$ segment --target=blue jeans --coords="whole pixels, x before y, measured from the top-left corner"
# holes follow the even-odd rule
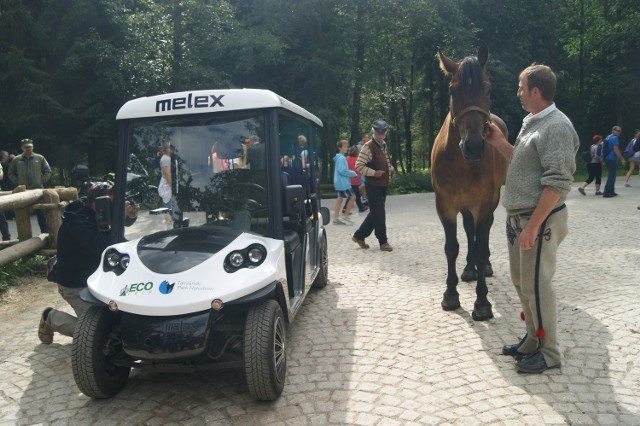
[[[608,171],[608,175],[604,190],[602,195],[611,195],[615,193],[615,186],[617,167],[618,159],[614,160],[605,160],[605,164]]]

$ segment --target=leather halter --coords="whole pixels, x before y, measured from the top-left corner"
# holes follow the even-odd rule
[[[457,127],[456,119],[460,118],[466,114],[472,111],[477,111],[483,114],[487,119],[486,123],[491,123],[490,114],[490,112],[486,111],[483,109],[479,107],[475,106],[469,106],[460,111],[457,116],[453,116],[453,113],[452,116],[452,123],[454,127]]]

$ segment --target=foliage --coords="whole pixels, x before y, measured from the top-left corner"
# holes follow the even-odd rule
[[[42,256],[32,256],[34,257],[23,258],[1,268],[0,271],[0,295],[7,291],[8,288],[18,283],[20,277],[25,276],[34,275],[38,273],[38,272],[46,262],[46,259]]]
[[[381,116],[391,124],[388,140],[395,168],[402,173],[428,167],[431,145],[448,110],[448,88],[434,55],[438,49],[455,60],[476,54],[479,39],[486,42],[490,50],[488,70],[492,81],[492,110],[506,121],[513,142],[525,115],[515,94],[519,71],[533,62],[549,64],[558,73],[557,105],[571,118],[586,148],[593,133],[606,134],[615,123],[623,127],[623,141],[631,138],[640,113],[639,44],[636,28],[640,13],[636,0],[456,0],[90,0],[40,1],[0,0],[0,127],[3,150],[19,151],[18,141],[26,136],[34,139],[36,148],[60,171],[53,183],[64,184],[67,171],[78,163],[88,163],[93,175],[101,175],[113,169],[116,129],[114,117],[122,104],[132,98],[171,91],[221,87],[253,87],[270,89],[315,113],[324,123],[320,161],[323,182],[329,178],[332,148],[342,133],[354,143],[359,131],[370,131],[370,123]]]
[[[415,171],[411,173],[397,173],[391,181],[389,188],[389,193],[393,195],[414,193],[433,192],[431,180],[430,170],[423,170],[419,171]]]

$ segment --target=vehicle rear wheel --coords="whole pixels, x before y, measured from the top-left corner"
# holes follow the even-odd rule
[[[312,285],[313,288],[320,289],[324,288],[328,283],[328,252],[327,241],[326,236],[323,236],[321,242],[321,246],[319,262],[319,266],[320,266],[318,274],[315,279]]]
[[[81,392],[90,397],[99,399],[112,397],[124,387],[130,373],[130,367],[122,367],[114,364],[110,361],[122,353],[122,345],[117,328],[117,316],[105,308],[93,306],[79,318],[74,334],[71,357],[73,375],[76,383]]]
[[[286,330],[283,313],[278,303],[273,300],[263,300],[254,304],[250,308],[246,318],[244,340],[244,371],[249,391],[252,396],[259,400],[272,401],[279,397],[284,387],[286,372]]]

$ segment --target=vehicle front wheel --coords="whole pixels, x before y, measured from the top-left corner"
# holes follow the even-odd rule
[[[250,307],[245,323],[244,346],[244,371],[250,395],[259,400],[272,401],[279,397],[284,387],[286,372],[286,330],[284,318],[281,308],[277,302],[269,299],[257,302]]]
[[[71,357],[74,380],[81,392],[90,397],[99,399],[112,397],[124,387],[130,373],[130,367],[118,366],[110,362],[122,353],[122,345],[119,334],[117,322],[117,316],[104,307],[93,306],[79,318],[74,334]]]

